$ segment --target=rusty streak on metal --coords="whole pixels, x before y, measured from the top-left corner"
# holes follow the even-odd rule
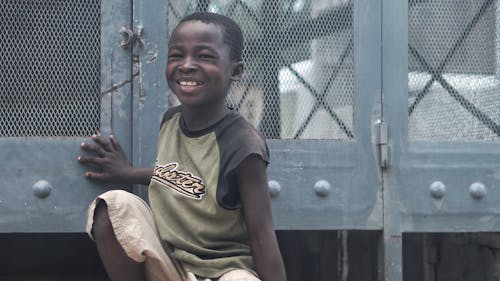
[[[141,73],[138,71],[134,73],[133,73],[130,79],[120,82],[114,85],[110,88],[102,92],[101,91],[101,96],[103,96],[109,93],[113,92],[126,85],[127,84],[131,83],[135,77],[136,77]]]

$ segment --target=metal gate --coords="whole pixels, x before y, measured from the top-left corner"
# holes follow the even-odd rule
[[[500,2],[492,0],[437,0],[423,1],[413,0],[403,1],[383,0],[383,31],[383,54],[382,73],[384,118],[388,124],[390,164],[384,176],[384,236],[386,267],[386,280],[402,280],[402,234],[412,232],[484,232],[500,230],[499,188],[500,184],[500,38]]]
[[[0,232],[82,232],[88,203],[104,189],[82,178],[84,169],[75,159],[82,153],[78,144],[99,132],[104,134],[115,133],[123,142],[124,148],[130,155],[131,139],[131,85],[131,57],[129,52],[123,51],[117,43],[121,40],[120,27],[130,24],[132,11],[128,1],[120,1],[24,1],[8,0],[0,2],[1,48],[0,63],[2,70],[0,77],[0,157],[2,161],[0,172]]]
[[[491,0],[359,1],[214,1],[170,2],[166,4],[171,28],[183,14],[196,10],[208,10],[230,15],[242,24],[247,40],[246,61],[248,68],[246,80],[234,88],[230,101],[268,137],[273,160],[269,170],[275,222],[279,229],[378,229],[383,231],[385,280],[402,280],[402,235],[406,232],[461,232],[498,231],[498,208],[494,203],[498,197],[499,175],[500,100],[498,87],[499,71],[499,2]]]

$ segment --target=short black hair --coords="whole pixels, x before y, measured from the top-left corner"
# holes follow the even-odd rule
[[[222,30],[223,34],[223,40],[230,48],[230,58],[233,60],[240,61],[242,60],[243,44],[243,35],[241,29],[237,23],[229,17],[215,13],[209,12],[196,12],[191,14],[190,14],[181,19],[178,25],[184,22],[191,21],[200,21],[206,23],[214,24],[220,26]]]

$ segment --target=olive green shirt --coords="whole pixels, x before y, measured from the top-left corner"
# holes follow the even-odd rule
[[[267,147],[264,138],[239,113],[231,112],[211,127],[198,131],[189,131],[182,118],[179,106],[167,111],[163,119],[158,140],[158,148],[157,161],[149,189],[149,199],[161,238],[171,245],[173,257],[181,263],[185,270],[206,278],[217,278],[224,273],[233,269],[244,269],[255,273],[244,220],[241,208],[238,188],[233,170],[247,157],[252,154],[258,154],[264,161],[269,162]]]

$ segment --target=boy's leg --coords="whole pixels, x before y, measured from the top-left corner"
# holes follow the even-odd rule
[[[98,251],[107,273],[111,280],[136,281],[143,280],[145,279],[143,263],[139,263],[128,257],[124,250],[117,240],[109,217],[107,207],[105,202],[101,200],[97,205],[94,214],[94,218],[93,231],[94,237]]]
[[[95,239],[101,256],[103,256],[103,263],[113,280],[133,280],[120,277],[114,277],[115,272],[126,271],[126,278],[130,268],[133,274],[143,274],[139,280],[156,281],[182,281],[181,273],[182,269],[176,266],[163,247],[149,206],[137,196],[122,190],[113,190],[100,195],[90,206],[88,212],[88,219],[86,229],[91,238]],[[108,257],[118,258],[118,261],[105,261]]]

